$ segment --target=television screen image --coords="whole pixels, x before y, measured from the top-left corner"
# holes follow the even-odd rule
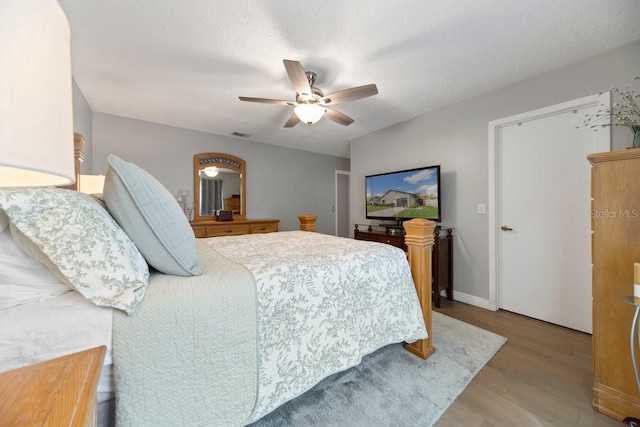
[[[426,167],[367,176],[365,178],[366,202],[366,219],[394,220],[399,221],[416,218],[424,218],[437,222],[441,222],[440,199],[440,165]]]

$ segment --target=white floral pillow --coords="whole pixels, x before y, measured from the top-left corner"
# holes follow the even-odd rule
[[[132,314],[144,295],[149,279],[148,265],[136,247],[99,201],[87,195],[69,190],[53,188],[0,188],[0,207],[9,217],[16,241],[24,251],[50,268],[52,272],[72,288],[97,305],[113,307]]]

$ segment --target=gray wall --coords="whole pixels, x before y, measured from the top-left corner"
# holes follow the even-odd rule
[[[81,174],[92,174],[92,150],[93,146],[92,141],[92,110],[80,89],[73,79],[72,89],[73,93],[73,119],[74,131],[82,134],[85,140],[86,144],[84,151],[84,160],[81,166]]]
[[[612,87],[623,88],[628,86],[640,89],[640,82],[632,80],[640,74],[640,40],[629,45],[557,70],[543,74],[438,110],[352,141],[351,146],[351,161],[350,212],[353,222],[366,224],[364,208],[364,175],[436,164],[442,165],[442,225],[455,227],[454,256],[454,290],[464,294],[479,305],[489,298],[488,215],[476,214],[478,203],[488,203],[488,125],[490,121],[606,91]],[[631,146],[632,134],[627,128],[614,128],[612,149],[623,149]]]
[[[93,158],[92,169],[94,174],[105,174],[108,168],[107,155],[114,154],[143,168],[153,175],[174,195],[181,189],[188,189],[193,200],[193,155],[202,152],[222,152],[243,158],[246,162],[247,218],[280,218],[280,231],[299,229],[297,216],[303,213],[315,213],[318,217],[318,231],[327,234],[335,234],[335,220],[332,208],[335,202],[335,170],[349,170],[349,159],[257,143],[241,139],[189,130],[101,113],[93,112]]]

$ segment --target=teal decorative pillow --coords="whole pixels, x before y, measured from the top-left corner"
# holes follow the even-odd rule
[[[89,196],[75,191],[53,188],[0,189],[0,206],[9,218],[15,241],[25,252],[48,267],[56,276],[69,286],[97,305],[117,308],[131,314],[143,297],[149,280],[149,271],[145,260],[132,242],[99,201]]]
[[[183,276],[199,275],[203,273],[197,253],[194,233],[186,217],[173,196],[164,186],[146,171],[134,164],[125,161],[114,155],[110,155],[108,159],[110,167],[106,175],[103,195],[108,210],[132,240],[150,265],[159,271],[168,274]]]

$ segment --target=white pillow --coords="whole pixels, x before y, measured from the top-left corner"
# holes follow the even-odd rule
[[[108,210],[133,241],[151,266],[163,273],[182,276],[201,275],[202,271],[197,251],[194,233],[184,213],[180,208],[175,198],[163,185],[147,172],[133,163],[126,162],[114,155],[109,155],[108,160],[110,165],[105,179],[104,200]]]
[[[7,216],[4,212],[5,211],[0,210],[0,233],[4,231],[8,227],[9,223],[9,220]]]
[[[21,249],[32,257],[46,265],[55,275],[96,305],[114,307],[131,314],[143,297],[148,283],[149,275],[148,266],[139,251],[98,200],[79,192],[55,188],[0,189],[0,208],[4,210],[11,222],[12,236]]]
[[[0,210],[0,311],[18,305],[47,300],[71,291],[69,287],[59,279],[46,267],[26,254],[15,242],[8,226],[9,220],[4,211]]]

